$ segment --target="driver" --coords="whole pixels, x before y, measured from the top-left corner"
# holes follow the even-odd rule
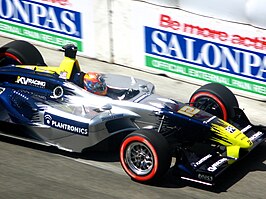
[[[83,80],[84,89],[90,92],[98,95],[105,96],[107,93],[107,86],[103,77],[101,74],[94,72],[89,72],[84,75]]]
[[[130,99],[131,98],[137,95],[139,92],[138,90],[130,89],[120,89],[116,88],[108,87],[103,76],[99,73],[94,72],[82,73],[84,72],[80,72],[75,74],[73,81],[75,84],[83,88],[87,91],[97,95],[103,96],[107,96],[113,99],[124,100]]]

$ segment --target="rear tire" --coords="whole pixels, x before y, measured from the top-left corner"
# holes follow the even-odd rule
[[[44,66],[46,65],[43,58],[41,54],[35,46],[28,42],[20,40],[15,40],[3,46],[0,51],[0,56],[1,64],[2,66],[10,64],[23,65],[37,65]]]
[[[226,121],[232,120],[235,116],[235,113],[234,108],[239,108],[239,105],[237,100],[234,94],[226,87],[220,84],[216,83],[210,83],[201,87],[194,92],[191,97],[189,102],[193,106],[210,113]]]
[[[123,141],[120,150],[120,161],[123,168],[128,175],[134,180],[140,182],[150,182],[155,180],[162,176],[169,170],[171,162],[171,156],[168,143],[166,139],[162,135],[155,131],[141,130],[137,130],[126,137]]]

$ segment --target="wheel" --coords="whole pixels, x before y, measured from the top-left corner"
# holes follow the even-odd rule
[[[239,108],[239,105],[237,100],[234,94],[226,87],[220,84],[216,83],[210,83],[201,87],[194,92],[191,97],[189,102],[193,106],[210,113],[226,121],[228,121],[234,118],[235,117],[235,113],[234,108]]]
[[[123,141],[120,150],[120,161],[123,168],[128,175],[134,180],[140,182],[148,182],[153,181],[157,179],[166,173],[170,167],[171,161],[171,156],[168,142],[162,135],[155,131],[142,130],[138,130],[128,135]]]
[[[46,65],[43,58],[41,54],[36,47],[28,42],[20,40],[15,40],[1,47],[0,52],[0,65],[3,66],[10,64],[21,65],[38,65],[42,66]]]

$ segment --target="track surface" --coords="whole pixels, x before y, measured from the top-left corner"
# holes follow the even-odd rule
[[[171,174],[171,170],[158,184],[150,185],[137,183],[133,181],[125,174],[120,165],[117,153],[111,152],[92,152],[82,155],[62,152],[56,149],[50,148],[2,137],[0,137],[0,198],[36,198],[40,199],[45,198],[99,198],[103,199],[120,198],[154,198],[152,199],[161,198],[203,198],[238,198],[265,198],[266,178],[266,144],[264,143],[238,164],[231,167],[220,180],[217,186],[213,188],[203,187],[180,180]],[[84,58],[79,58],[80,63],[84,71],[95,71],[128,75],[148,80],[155,84],[156,88],[156,92],[164,96],[173,98],[177,100],[187,101],[190,95],[198,86],[175,80],[161,76],[147,73],[119,66]],[[265,117],[266,103],[248,99],[238,96],[240,107],[245,108],[245,111],[250,118],[252,122],[266,124]],[[58,51],[38,47],[48,64],[57,66],[63,57],[63,53]],[[0,46],[12,40],[5,38],[0,38]]]

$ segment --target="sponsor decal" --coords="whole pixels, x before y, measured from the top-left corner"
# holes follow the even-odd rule
[[[217,170],[218,168],[219,167],[223,164],[229,160],[227,158],[223,158],[219,160],[209,167],[208,168],[207,170],[211,172],[213,172]]]
[[[201,180],[207,181],[211,181],[209,182],[213,181],[213,177],[205,174],[198,174],[198,178]]]
[[[224,129],[230,133],[234,133],[237,129],[235,127],[231,126],[226,126],[228,127],[224,127],[226,128]]]
[[[59,77],[59,78],[66,79],[67,79],[68,72],[66,71],[61,71]]]
[[[16,83],[26,85],[34,86],[42,88],[45,88],[46,84],[46,82],[35,79],[25,77],[21,76],[18,76],[16,82]]]
[[[266,92],[265,82],[266,78],[266,54],[219,43],[201,38],[189,36],[188,35],[145,26],[145,54],[146,66],[201,80],[221,83],[228,86],[242,90],[265,96]],[[215,39],[223,40],[222,33],[217,33]],[[177,23],[172,22],[178,27]]]
[[[79,49],[83,49],[82,48],[80,40],[82,38],[81,19],[81,13],[76,11],[70,10],[52,5],[41,3],[35,1],[13,0],[0,0],[0,31],[27,38],[32,39],[59,46],[62,46],[69,43],[73,43],[78,46]],[[56,1],[62,3],[60,4],[68,3],[65,1]]]
[[[176,112],[183,114],[187,116],[192,117],[198,113],[199,111],[200,113],[200,110],[190,106],[184,106],[179,110]]]
[[[88,124],[86,123],[80,122],[73,120],[65,118],[55,115],[49,113],[45,113],[44,116],[44,124],[45,124],[54,128],[66,131],[72,133],[81,135],[86,136],[88,136]]]
[[[200,165],[207,160],[213,156],[210,154],[208,154],[208,155],[204,157],[195,163],[193,163],[193,166],[196,167]]]
[[[253,142],[260,138],[263,134],[263,133],[259,131],[253,135],[248,139]]]

